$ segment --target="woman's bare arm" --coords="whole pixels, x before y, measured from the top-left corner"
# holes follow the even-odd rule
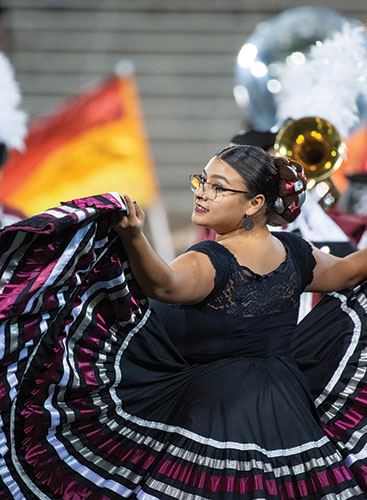
[[[340,290],[354,285],[361,281],[367,279],[367,249],[357,251],[343,258],[339,258],[324,252],[313,246],[313,254],[316,260],[316,265],[314,269],[314,278],[310,285],[306,287],[305,291],[326,293],[336,290]]]
[[[189,252],[178,257],[172,263],[168,264],[153,250],[142,231],[144,222],[144,213],[137,203],[132,201],[128,196],[124,196],[130,215],[124,216],[113,228],[118,232],[126,250],[134,277],[144,293],[148,296],[161,301],[175,303],[198,303],[210,293],[214,286],[215,271],[208,257],[198,252]]]

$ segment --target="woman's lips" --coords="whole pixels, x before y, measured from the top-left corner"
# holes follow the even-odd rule
[[[196,213],[205,213],[209,211],[200,205],[201,204],[196,203],[194,209]]]

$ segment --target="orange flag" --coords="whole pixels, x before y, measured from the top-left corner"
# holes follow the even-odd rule
[[[35,121],[30,127],[26,142],[26,150],[22,153],[12,149],[8,163],[2,169],[0,187],[0,201],[23,210],[29,216],[64,201],[110,191],[125,193],[136,199],[145,208],[157,197],[158,189],[144,128],[134,76],[132,73],[125,76],[115,77],[101,87],[77,97],[54,113]]]
[[[367,173],[367,124],[363,124],[358,128],[345,140],[346,146],[346,158],[341,165],[341,167],[333,174],[332,179],[339,191],[343,192],[348,188],[349,182],[346,176],[349,175],[361,173]]]

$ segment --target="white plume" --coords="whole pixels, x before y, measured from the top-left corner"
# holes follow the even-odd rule
[[[340,32],[335,33],[332,37],[312,46],[305,62],[299,65],[291,64],[286,64],[282,66],[280,82],[283,88],[276,97],[277,101],[277,119],[280,124],[289,118],[296,119],[308,116],[318,116],[331,122],[343,137],[347,136],[352,126],[359,121],[358,115],[357,100],[358,95],[363,94],[367,95],[367,48],[366,33],[363,27],[353,27],[349,24],[345,24]]]
[[[18,108],[21,101],[21,94],[17,82],[15,81],[13,68],[8,59],[4,54],[0,53],[0,142],[4,142],[9,148],[24,149],[24,139],[27,133],[27,114],[22,110]]]

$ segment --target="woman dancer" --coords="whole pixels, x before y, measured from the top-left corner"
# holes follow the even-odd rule
[[[149,479],[147,489],[153,498],[184,498],[189,494],[196,498],[365,498],[335,448],[325,434],[310,397],[306,382],[289,354],[292,337],[296,328],[299,298],[302,291],[329,292],[349,287],[367,278],[367,250],[362,250],[342,259],[322,252],[298,236],[290,233],[269,231],[268,226],[293,221],[300,212],[299,206],[306,184],[301,167],[282,158],[273,157],[259,148],[250,146],[229,146],[220,151],[208,163],[201,174],[190,177],[194,195],[193,223],[216,230],[217,240],[198,243],[167,266],[154,252],[142,233],[144,214],[138,204],[125,195],[129,212],[115,227],[123,241],[135,278],[146,295],[162,302],[184,304],[178,307],[168,307],[156,302],[154,307],[170,338],[188,365],[197,371],[197,378],[191,381],[169,413],[162,404],[154,418],[161,422],[164,412],[166,421],[185,429],[179,447],[175,447],[165,472],[170,478],[165,488],[158,475]],[[191,433],[198,437],[194,452],[184,439]],[[163,489],[161,497],[154,486],[158,481]]]
[[[217,241],[200,242],[168,265],[155,254],[142,233],[144,215],[138,204],[126,196],[127,211],[113,225],[119,236],[109,228],[111,212],[119,206],[116,196],[108,195],[74,201],[8,230],[2,236],[3,304],[0,334],[4,334],[1,402],[4,409],[0,423],[1,466],[0,498],[113,500],[136,497],[141,500],[360,499],[367,493],[366,374],[367,365],[366,288],[362,286],[330,295],[297,326],[299,297],[304,290],[326,292],[353,286],[367,278],[367,251],[360,251],[341,259],[322,253],[300,237],[287,232],[269,232],[268,225],[280,225],[298,216],[306,182],[299,165],[271,155],[254,146],[233,146],[219,151],[199,175],[190,176],[194,197],[193,222],[216,230]],[[135,279],[146,296],[153,298],[152,309],[135,285]]]

